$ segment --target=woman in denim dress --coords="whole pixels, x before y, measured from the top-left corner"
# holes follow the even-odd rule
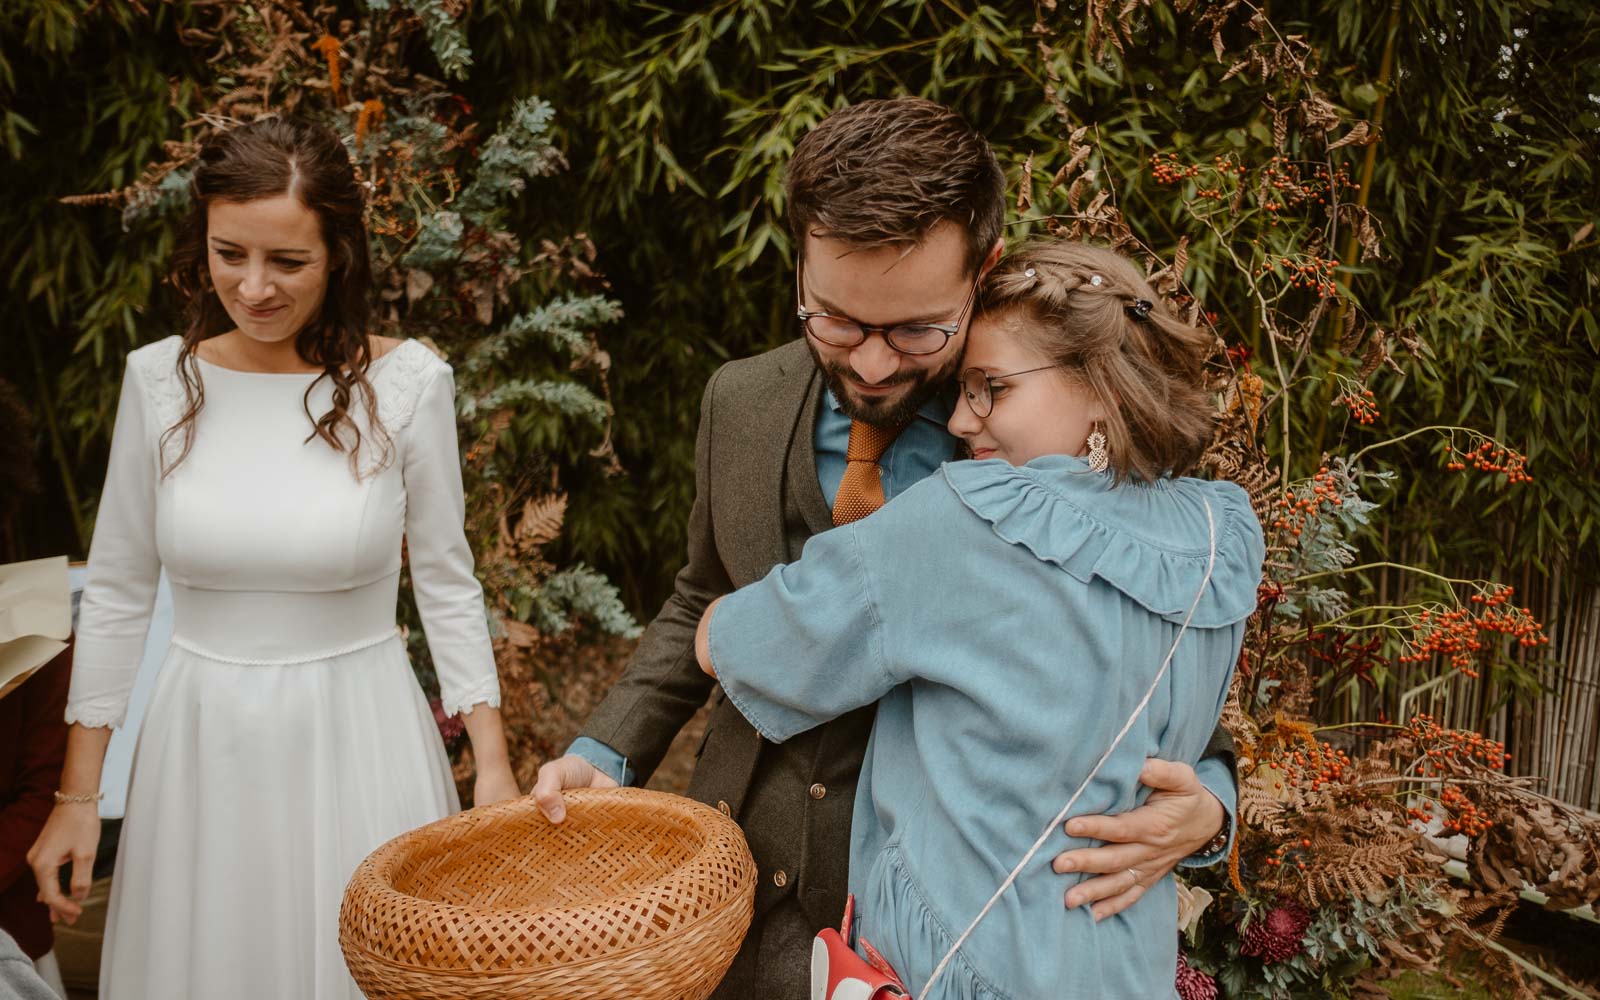
[[[1173,998],[1177,940],[1175,879],[1162,876],[1134,906],[1097,923],[1088,907],[1067,909],[1061,897],[1075,877],[1051,875],[1050,858],[1080,845],[1053,822],[1075,788],[1083,786],[1069,815],[1112,814],[1136,807],[1150,793],[1138,780],[1147,757],[1197,762],[1221,712],[1261,575],[1263,536],[1244,490],[1234,484],[1183,477],[1211,438],[1211,408],[1200,370],[1209,337],[1165,313],[1136,267],[1108,250],[1055,241],[1014,252],[985,281],[950,429],[969,444],[974,461],[952,462],[866,519],[812,538],[799,560],[711,605],[696,643],[702,664],[763,736],[778,743],[838,715],[877,701],[878,712],[855,802],[850,873],[858,928],[919,999]],[[963,934],[1048,827],[1049,837],[976,927]]]

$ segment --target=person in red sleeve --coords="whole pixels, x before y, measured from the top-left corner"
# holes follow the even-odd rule
[[[72,647],[68,648],[33,674],[21,686],[0,699],[0,929],[12,936],[25,954],[36,963],[53,949],[53,933],[48,909],[37,899],[38,888],[26,856],[52,809],[65,754],[67,726],[63,719],[69,683]]]

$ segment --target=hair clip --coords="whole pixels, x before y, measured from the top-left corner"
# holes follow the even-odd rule
[[[1135,300],[1126,307],[1129,312],[1140,320],[1148,320],[1153,304],[1150,300],[1140,298]]]
[[[1103,285],[1103,277],[1097,274],[1090,275],[1089,283],[1093,286],[1097,287]]]

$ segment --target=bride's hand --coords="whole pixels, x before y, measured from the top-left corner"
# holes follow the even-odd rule
[[[522,793],[510,769],[507,767],[486,773],[481,771],[475,779],[473,806],[482,806],[519,797]]]
[[[96,805],[91,802],[58,804],[54,807],[38,837],[26,856],[39,890],[37,898],[49,908],[52,922],[64,921],[71,926],[82,913],[82,903],[90,892],[93,866],[100,838],[100,821]],[[59,877],[60,867],[71,862],[70,896],[61,892]]]

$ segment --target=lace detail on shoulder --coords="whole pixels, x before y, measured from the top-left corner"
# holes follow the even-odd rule
[[[137,349],[128,355],[128,365],[138,371],[154,421],[157,440],[180,421],[186,407],[185,389],[176,366],[182,343],[182,337],[174,335]],[[182,450],[182,440],[174,438],[168,441],[166,451],[162,457],[164,463],[173,460]]]
[[[391,437],[399,435],[411,422],[423,390],[431,379],[448,365],[420,341],[408,340],[397,346],[369,372],[369,381],[376,395],[378,417],[384,429]]]

